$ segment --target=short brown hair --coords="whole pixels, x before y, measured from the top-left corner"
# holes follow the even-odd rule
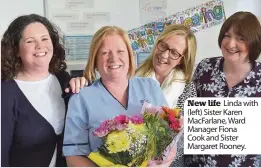
[[[5,32],[1,41],[1,79],[5,80],[9,80],[15,78],[17,74],[21,71],[23,66],[22,63],[21,58],[17,56],[19,49],[19,42],[22,36],[23,31],[29,24],[33,23],[38,22],[44,25],[48,31],[53,45],[53,55],[51,60],[49,64],[49,72],[55,74],[64,71],[67,67],[65,61],[65,51],[63,47],[60,43],[60,37],[57,28],[46,18],[39,15],[33,14],[29,14],[31,15],[26,15],[20,16],[13,21]]]
[[[97,56],[99,49],[100,48],[105,37],[109,36],[110,35],[116,34],[121,36],[125,43],[128,51],[129,59],[129,74],[128,72],[129,78],[130,78],[134,76],[135,72],[135,63],[134,58],[133,51],[131,47],[130,41],[126,32],[122,29],[116,26],[104,26],[97,31],[93,37],[90,47],[89,54],[88,62],[85,68],[84,75],[84,76],[88,81],[92,83],[93,82],[97,79],[97,74],[95,73]]]
[[[261,27],[260,23],[255,15],[249,12],[244,12],[240,11],[242,12],[237,12],[230,16],[224,23],[221,28],[218,40],[219,47],[221,48],[221,44],[226,32],[231,28],[233,28],[234,33],[238,35],[243,37],[246,41],[248,46],[249,53],[248,56],[250,61],[255,61],[259,56],[261,52]]]

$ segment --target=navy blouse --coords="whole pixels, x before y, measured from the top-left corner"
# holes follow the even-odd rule
[[[14,80],[10,80],[8,81],[2,81],[1,96],[1,148],[1,166],[21,167],[48,167],[51,161],[56,145],[57,143],[57,155],[56,166],[66,166],[65,158],[62,155],[62,151],[63,133],[57,136],[53,128],[48,121],[37,112],[27,99]],[[60,83],[62,90],[66,87],[69,81],[70,77],[67,72],[63,72],[56,75],[56,76]],[[64,99],[65,101],[66,108],[67,110],[68,97]]]

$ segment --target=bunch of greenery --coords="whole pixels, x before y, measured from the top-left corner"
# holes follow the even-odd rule
[[[162,160],[164,156],[164,151],[173,140],[175,136],[176,133],[170,128],[168,122],[161,117],[160,113],[153,113],[155,114],[147,113],[145,111],[143,119],[145,126],[147,130],[148,135],[147,146],[148,152],[152,160]]]

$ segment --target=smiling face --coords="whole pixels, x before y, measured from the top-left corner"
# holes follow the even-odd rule
[[[225,60],[231,62],[237,62],[241,63],[249,60],[248,57],[248,48],[246,40],[242,37],[234,33],[233,28],[230,28],[225,34],[221,44],[221,50]]]
[[[24,32],[23,30],[22,36],[19,42],[19,50],[18,55],[21,59],[23,64],[24,69],[34,69],[39,68],[48,70],[49,64],[53,54],[53,45],[48,31],[46,27],[42,24],[38,22],[34,22],[36,23],[32,23],[25,27]]]
[[[154,53],[153,60],[153,64],[155,71],[156,74],[165,76],[175,67],[179,64],[186,50],[187,46],[186,37],[182,35],[179,35],[175,34],[173,35],[172,35],[168,38],[164,40],[161,40],[161,42],[158,42],[157,46]],[[176,58],[174,58],[175,56],[176,54]]]
[[[107,35],[104,39],[102,43],[101,48],[99,49],[96,62],[97,68],[102,78],[102,79],[109,80],[118,80],[122,78],[126,79],[129,69],[129,56],[127,47],[123,39],[120,35],[116,34],[111,34],[113,35]]]

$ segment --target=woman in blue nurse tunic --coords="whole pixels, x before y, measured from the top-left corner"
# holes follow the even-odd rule
[[[160,87],[158,83],[151,79],[145,78],[134,77],[135,66],[133,53],[127,34],[120,28],[113,26],[106,26],[98,30],[94,36],[91,43],[88,63],[85,69],[85,74],[87,77],[88,81],[93,82],[91,86],[83,88],[80,93],[72,96],[69,102],[65,126],[65,135],[64,139],[63,152],[66,157],[68,166],[97,166],[90,160],[86,156],[92,152],[97,151],[98,146],[102,145],[102,141],[98,138],[93,136],[92,132],[104,121],[112,118],[119,114],[132,115],[138,114],[141,112],[142,104],[145,101],[158,106],[167,105]],[[96,75],[95,70],[99,72],[101,78],[98,79]]]

